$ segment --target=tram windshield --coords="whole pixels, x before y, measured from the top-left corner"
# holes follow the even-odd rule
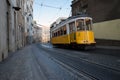
[[[92,30],[92,21],[93,20],[87,19],[85,21],[86,26],[86,30]]]
[[[76,21],[76,23],[77,31],[82,30],[92,30],[92,21],[89,19],[80,19]]]

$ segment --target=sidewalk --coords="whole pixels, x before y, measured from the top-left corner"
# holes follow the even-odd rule
[[[0,80],[38,80],[42,79],[40,80],[46,80],[42,77],[42,73],[38,73],[40,72],[40,68],[39,70],[38,67],[35,63],[32,54],[31,56],[32,52],[31,49],[33,48],[30,46],[28,46],[16,52],[12,53],[11,54],[8,59],[0,63]]]
[[[87,80],[83,77],[80,77],[73,73],[67,70],[57,63],[53,61],[51,57],[48,55],[47,54],[45,51],[33,44],[33,45],[28,46],[12,54],[12,56],[11,56],[6,60],[4,62],[0,63],[0,80]]]
[[[120,45],[119,47],[117,46],[100,46],[96,45],[96,48],[108,49],[119,50],[120,50]]]
[[[112,56],[106,55],[102,55],[98,54],[98,55],[90,53],[93,55],[88,55],[86,59],[82,59],[88,62],[102,66],[106,67],[107,68],[112,69],[116,71],[119,71],[120,73],[120,58]]]

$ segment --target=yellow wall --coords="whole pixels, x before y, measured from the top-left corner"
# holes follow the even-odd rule
[[[94,33],[96,39],[101,39],[114,40],[120,40],[120,19],[116,19],[116,20],[107,21],[98,23],[94,23],[93,25],[93,29]]]

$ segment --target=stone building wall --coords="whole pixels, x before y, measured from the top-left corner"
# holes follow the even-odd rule
[[[7,8],[7,2],[4,0],[0,0],[0,61],[2,61],[2,59],[6,58],[8,55],[8,51],[7,38],[8,34],[6,33],[7,29],[6,25],[7,27],[7,14],[8,16],[7,11],[8,13]],[[3,6],[4,6],[4,7],[3,8]]]
[[[93,19],[93,21],[94,23],[106,21],[117,19],[120,19],[120,14],[119,16],[120,12],[120,4],[119,6],[120,0],[88,0],[88,5],[87,12]]]
[[[25,33],[25,27],[26,27],[28,26],[24,26],[28,23],[26,22],[25,21],[25,12],[28,13],[30,12],[27,12],[24,10],[25,6],[26,0],[0,0],[0,61],[1,61],[7,58],[9,54],[7,53],[13,52],[25,46],[25,38],[26,40]],[[32,2],[31,6],[27,6],[31,8],[32,7],[33,3],[34,2]],[[34,1],[32,0],[27,0],[29,3],[29,1]],[[33,12],[33,9],[32,10]]]
[[[14,37],[15,33],[14,27],[16,23],[15,22],[16,17],[14,12],[16,11],[13,9],[13,6],[16,6],[15,2],[16,4],[16,1],[14,0],[0,0],[1,4],[0,2],[0,61],[5,59],[6,57],[7,59],[8,53],[8,52],[12,52],[15,51],[15,35]]]
[[[21,9],[18,11],[17,12],[17,19],[16,32],[17,36],[16,34],[16,43],[17,49],[19,49],[25,45],[24,38],[25,40],[24,35],[25,31],[24,33],[25,29],[24,31],[25,27],[24,23],[25,25],[24,14],[23,16],[24,12],[24,0],[17,0],[16,4],[17,2],[17,7],[18,5]]]

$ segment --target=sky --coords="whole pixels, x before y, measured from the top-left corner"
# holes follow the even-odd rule
[[[69,17],[71,13],[71,1],[73,0],[34,0],[33,9],[33,18],[37,23],[38,24],[43,25],[48,27],[55,21],[60,17]]]

